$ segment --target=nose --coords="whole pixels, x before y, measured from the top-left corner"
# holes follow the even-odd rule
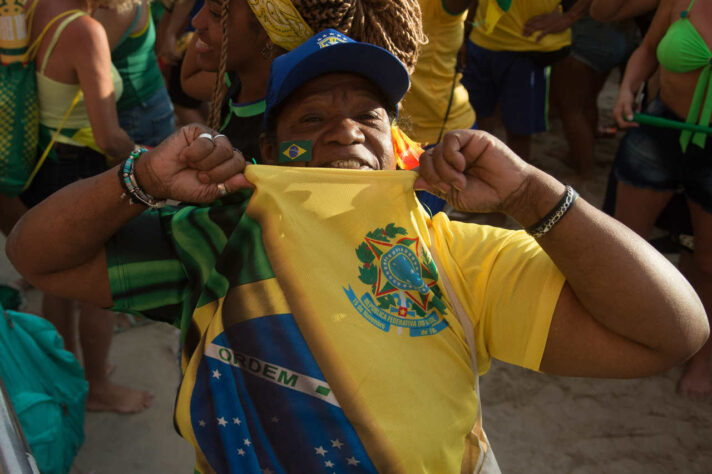
[[[197,30],[201,30],[205,28],[205,19],[208,7],[207,2],[204,2],[202,6],[199,10],[195,15],[191,21],[192,26]]]
[[[359,125],[359,123],[348,117],[342,117],[333,120],[327,133],[326,140],[346,146],[351,145],[364,143],[365,137]]]

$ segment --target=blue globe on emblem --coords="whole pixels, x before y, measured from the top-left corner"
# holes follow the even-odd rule
[[[429,288],[423,280],[420,271],[420,263],[414,252],[408,248],[402,245],[395,245],[381,257],[381,270],[384,277],[395,287],[401,290],[408,291],[417,291],[422,294],[428,293]]]
[[[299,152],[299,150],[297,146],[296,145],[292,145],[289,149],[288,153],[290,158],[294,159],[295,158],[298,156]]]

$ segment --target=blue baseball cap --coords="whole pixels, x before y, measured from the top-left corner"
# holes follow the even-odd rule
[[[264,126],[268,124],[276,107],[280,104],[295,90],[308,81],[323,74],[334,72],[350,72],[358,74],[370,80],[381,89],[393,110],[397,110],[397,105],[409,88],[410,80],[407,70],[403,63],[387,50],[369,43],[358,42],[333,29],[326,29],[315,35],[293,50],[276,58],[272,63],[265,101]]]

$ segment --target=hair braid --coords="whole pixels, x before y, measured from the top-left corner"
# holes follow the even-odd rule
[[[222,105],[227,92],[227,88],[225,84],[225,76],[227,69],[228,43],[229,13],[229,4],[230,0],[221,0],[221,19],[222,37],[220,55],[216,81],[211,100],[211,106],[208,121],[208,126],[216,130],[220,127]]]
[[[328,28],[334,28],[358,41],[368,42],[386,48],[403,62],[411,74],[417,60],[420,46],[427,41],[422,29],[422,21],[421,10],[417,0],[292,0],[306,22],[310,25],[315,32]]]

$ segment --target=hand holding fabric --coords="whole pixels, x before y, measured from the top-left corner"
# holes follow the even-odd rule
[[[191,124],[180,129],[155,148],[145,153],[136,163],[136,173],[144,191],[159,199],[169,198],[180,201],[203,203],[209,203],[220,197],[219,184],[224,184],[226,192],[233,192],[238,189],[251,186],[244,177],[245,160],[240,151],[233,148],[227,137],[198,124]],[[200,135],[207,133],[216,138],[211,139]]]
[[[457,130],[446,134],[441,143],[425,152],[420,158],[419,177],[415,184],[416,188],[425,190],[444,198],[456,209],[469,212],[503,212],[515,217],[517,197],[532,173],[533,168],[521,159],[503,143],[493,136],[485,132],[476,130]]]

